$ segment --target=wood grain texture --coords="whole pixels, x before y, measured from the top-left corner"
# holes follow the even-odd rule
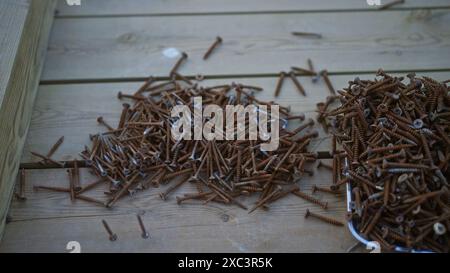
[[[68,185],[66,170],[48,170],[29,170],[25,202],[13,200],[10,213],[12,222],[7,225],[5,237],[0,247],[0,252],[65,252],[67,242],[75,240],[81,243],[83,252],[342,252],[354,242],[345,227],[335,227],[313,219],[303,219],[306,208],[340,219],[344,221],[344,195],[334,196],[318,193],[315,197],[329,202],[329,210],[325,211],[318,207],[292,195],[270,205],[270,209],[266,212],[258,210],[251,214],[235,206],[212,204],[206,206],[194,201],[184,203],[180,206],[176,205],[175,196],[194,191],[194,186],[187,184],[172,194],[167,201],[162,201],[157,194],[167,186],[156,189],[152,188],[119,201],[116,207],[108,209],[78,200],[72,204],[68,194],[51,192],[40,190],[36,191],[32,190],[32,185],[63,186]],[[309,192],[313,184],[330,185],[331,181],[330,171],[320,170],[312,177],[303,177],[298,184],[304,191]],[[148,240],[142,240],[135,214],[145,212],[143,218],[151,236]],[[106,219],[120,239],[114,243],[110,242],[101,224],[101,219]],[[81,174],[82,184],[96,179],[83,168]],[[105,198],[102,186],[88,194],[97,198]],[[253,198],[240,200],[249,206],[257,199]]]
[[[78,157],[78,153],[83,149],[84,145],[90,145],[89,135],[104,131],[105,127],[99,126],[96,120],[98,116],[103,116],[107,122],[113,126],[117,125],[122,107],[122,103],[129,100],[121,101],[117,99],[118,90],[127,93],[133,93],[142,83],[140,82],[122,83],[71,84],[57,85],[41,85],[38,94],[33,112],[31,125],[21,162],[26,163],[38,160],[31,155],[30,150],[45,154],[55,141],[64,134],[65,140],[61,147],[57,150],[53,157],[58,160],[70,160]],[[205,86],[231,83],[232,81],[264,87],[265,91],[255,94],[258,98],[269,101],[274,100],[283,105],[290,105],[293,113],[303,112],[307,117],[316,118],[316,103],[325,100],[329,93],[328,89],[323,81],[313,84],[310,77],[297,77],[307,92],[306,98],[299,94],[291,80],[286,78],[279,98],[273,98],[274,91],[277,81],[277,77],[267,77],[263,78],[245,78],[210,80],[206,80],[200,83]],[[373,79],[374,74],[329,76],[336,90],[346,87],[348,81],[358,76],[362,79]],[[329,137],[325,134],[320,126],[315,126],[321,136],[310,145],[310,150],[330,150]],[[450,78],[450,72],[428,73],[421,73],[417,71],[418,75],[427,75],[442,81]],[[292,122],[291,127],[295,127],[298,123]]]
[[[12,70],[17,53],[24,25],[29,8],[30,0],[22,0],[18,1],[14,0],[6,0],[0,2],[0,44],[2,51],[0,55],[0,68],[2,72],[0,75],[0,105],[1,105],[5,94],[7,85],[11,76]]]
[[[237,0],[229,0],[225,1],[213,0],[173,0],[169,1],[159,0],[130,0],[126,1],[118,0],[81,0],[82,6],[71,6],[67,5],[65,0],[59,0],[57,9],[58,11],[58,16],[106,16],[113,15],[117,16],[132,15],[193,14],[222,13],[263,12],[300,12],[323,11],[362,10],[376,10],[377,6],[370,6],[363,0],[300,0],[249,0],[245,1]],[[450,3],[445,0],[408,0],[403,4],[392,7],[392,9],[424,8],[437,7],[449,7]],[[383,0],[382,3],[388,2]]]
[[[47,47],[48,39],[53,18],[53,14],[56,4],[56,0],[46,0],[44,1],[32,1],[28,8],[27,14],[23,21],[6,30],[11,32],[18,31],[22,28],[20,40],[11,70],[9,78],[5,79],[7,83],[1,104],[0,113],[0,239],[3,233],[3,230],[14,183],[14,180],[18,170],[23,147],[29,126],[34,101]]]
[[[174,48],[189,53],[189,60],[181,66],[180,72],[187,75],[206,73],[211,76],[238,75],[273,75],[294,65],[303,65],[309,57],[315,61],[318,70],[327,68],[330,72],[352,72],[375,71],[381,66],[390,71],[448,69],[450,56],[450,9],[376,12],[308,13],[300,15],[282,14],[188,16],[88,18],[76,19],[56,19],[52,35],[42,81],[62,81],[123,79],[149,76],[167,76],[178,57],[170,58],[163,54],[165,49]],[[206,62],[201,57],[217,35],[221,36],[224,42]],[[323,34],[323,39],[309,39],[296,37],[290,34],[291,31],[302,31],[317,32]]]

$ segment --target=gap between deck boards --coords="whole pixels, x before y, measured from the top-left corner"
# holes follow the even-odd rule
[[[398,7],[393,7],[387,10],[381,11],[377,9],[366,9],[362,8],[358,9],[346,9],[338,10],[334,9],[312,10],[300,10],[270,11],[272,10],[264,11],[245,11],[241,12],[237,11],[223,12],[201,12],[179,13],[165,13],[143,14],[110,14],[88,15],[60,15],[56,14],[54,18],[57,19],[74,19],[97,18],[105,18],[128,17],[164,17],[201,16],[210,16],[212,15],[217,16],[240,15],[250,15],[273,14],[304,14],[306,13],[310,14],[315,13],[333,13],[356,12],[381,12],[402,11],[431,9],[436,10],[449,9],[450,5],[448,6],[440,6],[418,7],[408,7],[404,8]]]
[[[123,78],[108,78],[86,79],[57,80],[44,80],[40,81],[40,85],[53,85],[76,84],[108,83],[135,82],[141,82],[146,81],[149,77],[127,77]],[[250,74],[208,75],[203,75],[204,80],[225,79],[256,78],[279,77],[279,72],[274,73]],[[450,67],[446,68],[430,69],[419,69],[396,70],[382,69],[387,73],[409,73],[414,72],[419,73],[450,72]],[[345,71],[341,72],[335,71],[328,71],[328,75],[332,76],[349,75],[372,75],[376,73],[376,71],[362,70],[360,71]],[[170,77],[153,77],[157,81],[165,81],[170,80]],[[195,76],[191,75],[182,75],[191,80],[195,80]],[[298,75],[298,77],[312,77],[307,75]]]

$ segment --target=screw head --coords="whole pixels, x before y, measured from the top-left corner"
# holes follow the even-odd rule
[[[401,183],[405,182],[408,178],[408,174],[405,173],[399,176],[397,181],[400,183]]]
[[[434,234],[435,233],[437,235],[442,235],[446,233],[446,231],[447,231],[445,226],[441,223],[438,222],[433,225]]]
[[[116,234],[112,234],[109,236],[109,240],[112,241],[116,241],[118,237],[117,236]]]
[[[397,223],[402,223],[404,220],[404,216],[402,215],[400,215],[396,217],[395,220]]]
[[[144,239],[148,239],[150,237],[148,232],[143,232],[141,235],[142,238]]]
[[[317,130],[313,130],[311,133],[311,135],[314,139],[315,138],[319,136],[319,134]]]
[[[309,209],[306,209],[305,219],[306,217],[307,219],[310,215],[310,213]]]
[[[413,127],[416,129],[420,129],[422,128],[424,124],[422,120],[421,119],[417,119],[413,121]]]

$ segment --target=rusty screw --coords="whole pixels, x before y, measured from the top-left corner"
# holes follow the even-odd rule
[[[276,87],[274,96],[277,97],[279,96],[283,83],[284,79],[286,76],[286,72],[282,71],[283,72],[280,72],[278,81]]]
[[[219,36],[217,36],[216,39],[216,41],[212,44],[204,55],[203,58],[203,60],[206,60],[210,55],[215,48],[222,42],[222,38]]]
[[[345,225],[341,222],[335,219],[325,216],[315,213],[309,211],[311,210],[307,209],[306,211],[305,218],[311,217],[310,216],[323,221],[330,224],[338,226],[343,226]]]
[[[324,80],[330,92],[333,96],[337,93],[336,92],[328,76],[328,71],[326,70],[324,70],[320,73]]]
[[[296,77],[295,72],[291,71],[289,74],[289,75],[293,82],[296,87],[300,93],[304,96],[306,96],[306,93],[303,87],[300,83]]]
[[[182,56],[180,58],[176,63],[172,69],[170,73],[171,77],[176,71],[177,73],[178,68],[179,68],[183,61],[185,61],[188,57],[187,53],[183,52],[182,51]]]
[[[149,234],[146,229],[143,222],[142,217],[138,214],[137,213],[137,217],[139,224],[140,228],[142,232],[141,237],[142,235],[142,238],[146,239],[150,237]]]
[[[328,202],[324,202],[317,199],[309,195],[298,190],[297,191],[293,191],[292,193],[297,196],[301,198],[310,202],[318,205],[324,209],[327,209],[328,207]]]
[[[106,222],[103,218],[102,223],[105,229],[109,235],[109,240],[112,241],[116,241],[118,237],[117,236],[115,233],[113,233],[109,226],[107,222]]]

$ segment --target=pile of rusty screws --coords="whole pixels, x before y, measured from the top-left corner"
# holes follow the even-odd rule
[[[260,105],[271,106],[275,103],[257,100],[253,93],[263,91],[261,87],[236,83],[206,87],[198,86],[176,72],[180,64],[188,58],[184,53],[172,71],[169,81],[156,83],[152,76],[136,91],[129,95],[119,91],[119,99],[135,101],[132,103],[124,103],[118,126],[114,127],[101,116],[96,121],[105,128],[105,132],[89,136],[92,142],[91,147],[86,147],[80,154],[82,161],[68,162],[69,187],[58,187],[35,185],[34,189],[49,190],[68,193],[72,200],[81,200],[110,208],[126,196],[152,187],[156,188],[169,184],[159,195],[165,201],[185,183],[195,183],[198,191],[175,197],[178,204],[193,203],[197,200],[201,205],[213,202],[224,204],[233,204],[243,209],[248,209],[239,199],[253,195],[260,195],[255,205],[249,211],[251,212],[259,208],[267,210],[270,204],[290,194],[299,196],[322,207],[327,207],[324,203],[311,196],[299,192],[296,183],[303,174],[314,175],[307,165],[315,162],[320,154],[307,151],[308,145],[318,134],[311,126],[315,123],[309,119],[292,132],[286,128],[289,120],[305,121],[304,113],[290,114],[290,107],[280,106],[280,145],[277,150],[269,152],[260,149],[263,140],[185,140],[175,141],[171,136],[171,128],[176,120],[170,116],[171,108],[182,103],[192,108],[193,97],[200,96],[205,104],[213,103],[225,109],[226,105]],[[97,181],[84,185],[80,178],[80,166],[90,167],[90,172],[99,177]],[[90,197],[84,194],[101,184],[106,185],[105,200]],[[50,157],[61,143],[62,137],[55,146],[52,152],[43,157],[54,161]],[[143,234],[147,232],[138,218]]]
[[[250,213],[258,209],[268,210],[270,205],[288,195],[294,195],[326,209],[329,205],[312,196],[300,191],[297,183],[304,174],[314,175],[314,171],[307,167],[320,158],[328,158],[331,153],[316,153],[308,151],[308,147],[314,138],[318,137],[318,132],[312,128],[314,121],[309,119],[292,131],[287,128],[289,120],[305,121],[305,114],[290,114],[291,108],[279,105],[280,112],[279,145],[277,150],[268,152],[261,149],[262,140],[181,140],[175,141],[171,135],[171,129],[176,120],[170,114],[173,107],[181,104],[189,106],[192,112],[194,97],[201,97],[205,104],[212,103],[224,109],[228,105],[257,106],[271,106],[276,104],[257,99],[254,94],[263,90],[261,87],[236,83],[205,87],[191,81],[177,72],[181,64],[187,60],[188,56],[184,51],[170,73],[169,81],[157,83],[152,76],[139,88],[130,94],[119,92],[117,97],[121,100],[131,100],[135,103],[124,103],[118,126],[115,128],[102,117],[98,117],[97,122],[105,128],[105,132],[89,136],[92,142],[91,147],[86,146],[80,154],[82,161],[69,162],[69,187],[58,187],[35,185],[35,189],[68,193],[72,201],[81,200],[110,208],[125,197],[147,189],[168,185],[159,195],[165,201],[186,182],[195,183],[197,191],[176,196],[177,204],[192,203],[206,204],[214,202],[222,204],[232,204],[246,210]],[[305,96],[305,91],[296,78],[299,68],[294,69],[289,73],[281,72],[276,93],[279,94],[285,77],[289,76],[300,93]],[[80,164],[84,167],[89,167],[91,173],[99,177],[97,181],[83,185],[80,180]],[[83,194],[102,184],[106,185],[105,200],[100,200]],[[50,158],[62,142],[62,137],[46,155],[34,154],[50,164],[66,165]],[[249,209],[240,201],[251,195],[259,195],[257,202]],[[113,241],[117,238],[105,221],[101,221]],[[148,236],[141,218],[137,215],[143,238]],[[222,40],[218,38],[205,55],[206,58]],[[304,70],[311,76],[318,75],[309,60],[310,70]],[[249,116],[245,116],[245,124],[249,123]],[[234,128],[234,135],[237,136],[238,128]]]
[[[325,167],[334,172],[335,178],[329,191],[335,191],[348,184],[352,189],[351,209],[349,217],[361,235],[368,240],[374,240],[380,243],[384,250],[393,250],[397,245],[409,249],[439,252],[450,252],[450,196],[448,180],[450,176],[450,98],[446,82],[441,82],[428,77],[417,77],[413,72],[405,77],[390,76],[380,69],[375,80],[362,80],[357,78],[349,82],[348,87],[338,91],[337,99],[341,105],[337,107],[323,107],[319,112],[322,120],[328,124],[339,148],[333,147],[333,165]]]

